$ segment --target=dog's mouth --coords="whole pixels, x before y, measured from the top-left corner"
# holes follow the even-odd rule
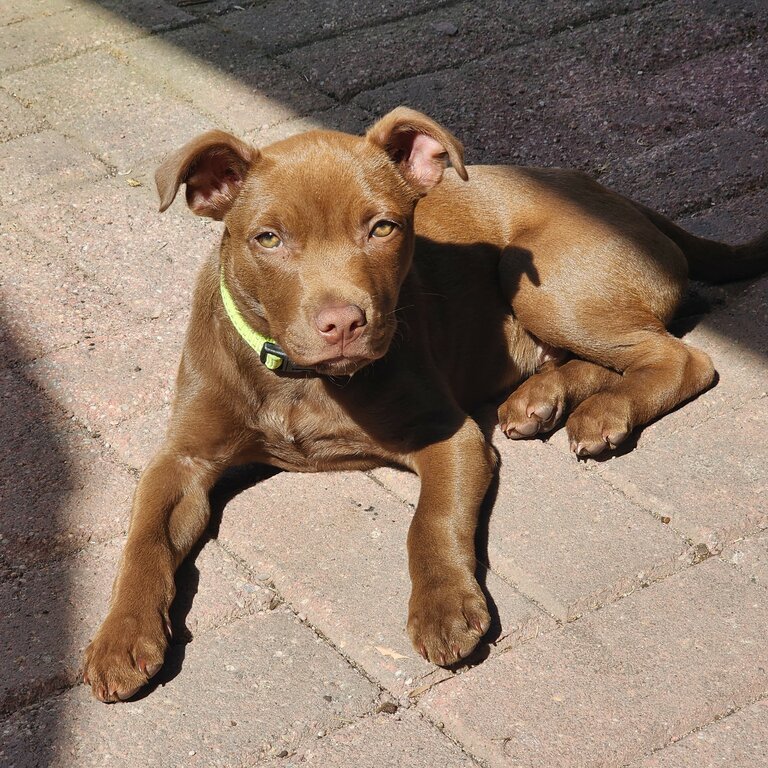
[[[368,357],[356,357],[338,356],[314,363],[309,366],[321,375],[336,376],[347,376],[353,374],[373,361]]]

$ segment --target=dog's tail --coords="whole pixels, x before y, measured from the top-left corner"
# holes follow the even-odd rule
[[[634,203],[643,212],[655,226],[680,247],[688,261],[690,278],[709,283],[721,283],[740,280],[760,275],[768,270],[768,230],[750,242],[742,245],[734,246],[693,235],[660,214],[644,206]]]

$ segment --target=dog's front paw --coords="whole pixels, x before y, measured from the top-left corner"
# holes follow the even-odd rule
[[[580,457],[597,456],[607,449],[613,449],[626,440],[633,428],[631,421],[629,404],[620,398],[599,394],[591,397],[582,403],[568,418],[566,426],[571,451]]]
[[[83,681],[90,686],[95,697],[104,702],[112,702],[129,699],[155,675],[162,666],[170,632],[167,621],[158,612],[155,616],[138,618],[131,615],[109,614],[85,652],[83,667]]]
[[[443,666],[450,666],[469,655],[489,628],[491,621],[484,596],[474,578],[472,587],[459,586],[459,579],[456,583],[445,582],[427,587],[414,587],[409,606],[408,630],[411,641],[418,652],[430,662]]]

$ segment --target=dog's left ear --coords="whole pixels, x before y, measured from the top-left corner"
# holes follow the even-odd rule
[[[463,145],[450,132],[420,112],[400,106],[383,117],[368,130],[365,137],[368,141],[382,148],[398,166],[403,177],[421,195],[425,194],[440,182],[448,160],[462,179],[466,181],[468,177],[463,160]]]

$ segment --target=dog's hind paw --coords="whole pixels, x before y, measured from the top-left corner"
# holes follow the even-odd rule
[[[546,385],[546,380],[542,381],[535,376],[522,384],[498,409],[498,419],[501,430],[508,438],[517,439],[531,437],[537,434],[548,432],[555,428],[562,418],[564,407],[562,395]]]
[[[571,414],[567,421],[566,426],[571,451],[578,457],[598,456],[608,449],[614,449],[628,438],[632,430],[632,425],[628,405],[617,398],[611,398],[605,395],[598,394],[585,401]]]

